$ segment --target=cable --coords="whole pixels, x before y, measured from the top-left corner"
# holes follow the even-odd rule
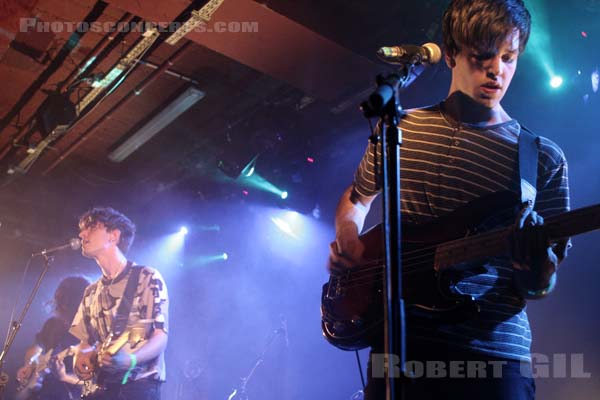
[[[359,371],[361,379],[362,386],[363,390],[364,391],[366,387],[365,382],[362,366],[360,358],[359,351],[355,349],[355,353],[357,361]]]

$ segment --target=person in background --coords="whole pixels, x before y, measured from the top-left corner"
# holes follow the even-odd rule
[[[17,372],[17,380],[19,384],[17,395],[17,400],[59,400],[75,398],[79,398],[79,388],[77,384],[77,378],[72,375],[72,355],[57,356],[73,345],[78,344],[78,339],[71,335],[68,331],[83,296],[85,288],[91,283],[83,276],[70,276],[60,281],[51,301],[53,307],[54,315],[46,320],[41,330],[36,334],[34,344],[27,349],[25,356],[25,363]]]

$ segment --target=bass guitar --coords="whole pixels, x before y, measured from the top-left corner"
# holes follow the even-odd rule
[[[407,313],[412,316],[428,318],[439,318],[446,322],[457,322],[468,318],[479,312],[479,307],[474,299],[456,290],[456,284],[463,278],[466,271],[482,267],[477,261],[499,256],[507,256],[510,252],[510,240],[513,228],[505,223],[514,221],[515,195],[508,192],[501,192],[475,200],[449,214],[422,225],[402,224],[402,284]],[[368,347],[375,336],[380,334],[383,320],[383,295],[384,265],[383,233],[380,224],[359,237],[365,248],[365,264],[353,267],[340,272],[333,271],[328,282],[323,286],[321,302],[322,326],[326,339],[339,348],[353,350]],[[551,242],[555,243],[575,235],[600,228],[600,205],[595,205],[546,218],[544,225]],[[497,226],[502,220],[506,226],[489,230],[489,226]]]

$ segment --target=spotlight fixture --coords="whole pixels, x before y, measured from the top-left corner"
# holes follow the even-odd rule
[[[252,177],[256,171],[256,164],[259,154],[255,155],[248,161],[251,156],[246,151],[242,150],[242,154],[236,154],[232,148],[228,148],[217,160],[217,167],[226,175],[233,179]]]
[[[74,104],[70,100],[67,93],[52,92],[48,94],[48,96],[41,106],[36,116],[41,135],[45,138],[58,128],[59,129],[66,129],[77,117],[76,109]]]
[[[563,78],[559,76],[555,76],[551,78],[550,83],[551,87],[555,89],[559,88],[563,83]]]

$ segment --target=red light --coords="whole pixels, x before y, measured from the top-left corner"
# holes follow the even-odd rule
[[[587,38],[588,36],[588,34],[584,31],[581,32],[582,37]]]
[[[314,159],[311,157],[307,157],[307,162],[312,163],[314,163]]]

